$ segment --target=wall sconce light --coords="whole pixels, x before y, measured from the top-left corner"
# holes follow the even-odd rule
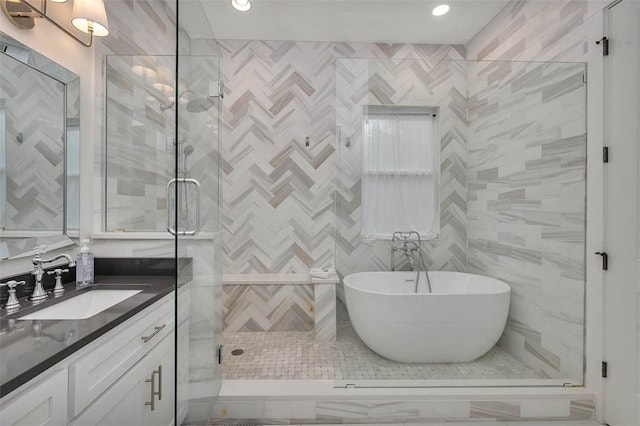
[[[71,22],[76,29],[88,34],[86,41],[81,39],[47,15],[47,7],[48,1],[59,3],[63,3],[68,0],[40,0],[40,9],[26,0],[0,0],[0,4],[3,11],[10,21],[19,28],[24,29],[32,29],[35,25],[35,18],[43,18],[57,27],[82,45],[89,47],[92,46],[93,36],[105,36],[109,34],[106,12],[103,0],[74,0],[71,16]]]

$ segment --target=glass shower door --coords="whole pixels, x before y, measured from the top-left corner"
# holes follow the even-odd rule
[[[176,424],[207,424],[221,385],[221,371],[219,363],[219,354],[221,350],[222,272],[222,244],[220,228],[220,179],[219,154],[221,110],[221,56],[215,39],[196,39],[189,37],[189,22],[182,20],[179,12],[176,88],[173,107],[175,114],[175,175],[167,186],[170,208],[168,230],[176,236],[177,285],[176,300]],[[190,7],[201,7],[199,2],[179,2],[180,11]]]

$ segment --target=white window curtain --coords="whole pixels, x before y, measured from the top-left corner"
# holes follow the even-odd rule
[[[422,238],[433,239],[438,237],[439,227],[438,173],[439,169],[439,142],[437,128],[437,118],[434,109],[389,106],[387,107],[368,107],[365,111],[365,117],[362,174],[362,234],[365,239],[390,239],[394,231],[418,231]]]

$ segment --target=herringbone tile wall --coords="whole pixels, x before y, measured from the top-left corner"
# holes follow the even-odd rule
[[[314,294],[313,284],[295,285],[261,284],[259,285],[224,285],[223,324],[223,329],[228,332],[269,331],[311,331],[314,327]]]
[[[466,63],[447,60],[434,64],[430,61],[407,59],[340,59],[337,63],[337,114],[340,137],[338,149],[339,155],[337,170],[337,263],[339,271],[345,275],[355,272],[390,269],[389,241],[380,240],[364,241],[361,234],[361,163],[363,139],[362,132],[364,119],[363,112],[366,105],[438,106],[438,120],[440,135],[440,233],[438,239],[423,242],[424,259],[429,269],[442,270],[466,271],[466,153],[467,139],[466,96]],[[451,59],[455,59],[457,51],[452,51]]]
[[[361,261],[372,250],[360,249],[352,234],[357,225],[350,224],[338,233],[338,250],[335,237],[337,223],[348,223],[359,214],[359,194],[356,183],[336,178],[336,106],[353,94],[354,87],[338,88],[338,81],[345,82],[346,75],[338,76],[335,68],[339,58],[379,58],[384,66],[399,58],[408,61],[393,70],[374,75],[370,92],[356,93],[356,103],[369,98],[377,91],[388,93],[389,99],[378,99],[378,103],[425,101],[424,94],[437,89],[439,93],[426,99],[433,102],[448,99],[456,105],[447,112],[446,127],[451,140],[443,144],[443,167],[448,170],[445,184],[458,180],[450,191],[461,196],[446,199],[443,223],[448,230],[443,232],[447,239],[438,253],[429,253],[429,262],[442,268],[457,269],[464,266],[464,255],[460,245],[464,240],[464,215],[459,215],[459,209],[464,210],[464,193],[458,194],[458,189],[465,186],[463,174],[455,174],[464,168],[464,134],[453,122],[458,99],[444,89],[454,85],[446,79],[456,73],[449,70],[437,70],[444,74],[429,74],[443,59],[464,59],[464,49],[460,46],[350,43],[221,40],[226,97],[223,109],[222,149],[224,162],[223,194],[224,273],[302,273],[315,266],[335,266],[336,250],[343,252],[337,257],[357,261],[357,265],[337,265],[343,273],[367,266],[380,268],[388,262],[386,254],[373,257],[366,262]],[[415,88],[420,88],[416,99],[410,93]],[[336,187],[338,187],[338,212],[336,216]],[[429,83],[415,83],[423,76]]]

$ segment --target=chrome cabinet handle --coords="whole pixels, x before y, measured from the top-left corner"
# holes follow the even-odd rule
[[[148,336],[142,336],[141,339],[142,339],[144,343],[146,343],[152,339],[154,337],[163,329],[166,327],[166,324],[162,324],[161,326],[155,326],[154,329],[153,333]]]
[[[150,397],[151,401],[147,402],[145,402],[145,406],[150,406],[150,410],[153,411],[155,410],[155,397],[156,393],[155,388],[155,381],[154,379],[155,375],[155,371],[151,374],[151,379],[145,379],[145,383],[151,383],[151,393]]]
[[[158,374],[158,390],[156,394],[158,396],[158,400],[162,400],[162,365],[158,365],[158,370],[154,370],[153,374]]]
[[[174,193],[171,189],[177,182],[181,182],[185,184],[193,184],[196,189],[196,213],[195,228],[178,232],[176,229],[177,217],[172,221],[171,209],[169,209],[169,204],[167,204],[167,231],[174,235],[192,236],[197,234],[200,230],[201,191],[200,183],[196,179],[188,178],[174,178],[169,181],[167,185],[167,202],[172,199]],[[187,192],[185,189],[185,198]]]

